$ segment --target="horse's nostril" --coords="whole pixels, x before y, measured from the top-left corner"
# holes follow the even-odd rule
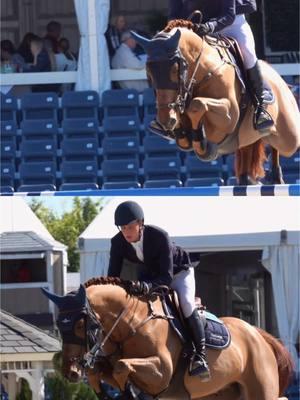
[[[79,374],[77,372],[73,371],[71,371],[68,376],[68,379],[72,382],[77,382],[79,379]]]

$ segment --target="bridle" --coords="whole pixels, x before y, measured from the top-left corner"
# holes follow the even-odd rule
[[[85,352],[83,356],[71,357],[68,362],[76,363],[82,368],[93,368],[96,362],[102,359],[108,360],[112,356],[119,350],[120,346],[119,344],[112,340],[111,335],[121,320],[127,313],[129,309],[128,305],[121,310],[118,315],[110,330],[106,333],[100,320],[99,320],[91,307],[88,299],[86,299],[85,305],[82,309],[60,311],[57,323],[63,342],[63,343],[74,344],[84,346]],[[123,341],[123,342],[134,336],[140,328],[152,319],[161,318],[167,320],[173,318],[162,314],[155,314],[150,297],[147,300],[149,311],[149,315],[143,320],[133,327],[130,324],[130,331],[126,338]],[[85,334],[83,339],[76,336],[74,331],[75,323],[83,317],[85,321]],[[104,347],[108,339],[115,347],[115,351],[109,354],[105,352]],[[156,294],[160,294],[162,293],[152,292],[151,295]]]
[[[192,97],[193,89],[196,82],[195,77],[200,65],[200,61],[203,51],[204,43],[203,39],[201,48],[198,56],[196,60],[196,64],[194,70],[190,79],[189,80],[188,73],[188,64],[179,47],[178,46],[173,56],[169,57],[168,60],[171,65],[177,63],[178,65],[178,82],[175,83],[170,80],[164,84],[164,87],[156,86],[155,89],[164,89],[179,90],[175,101],[171,103],[166,103],[156,104],[157,109],[161,109],[165,108],[172,109],[179,112],[180,114],[184,113],[188,102],[189,102]],[[150,63],[147,61],[147,65],[153,64],[150,58]],[[160,61],[154,61],[158,64]]]
[[[179,66],[179,85],[176,86],[177,91],[179,86],[179,92],[177,96],[175,101],[170,103],[162,103],[160,104],[156,103],[157,110],[166,108],[175,110],[182,114],[184,113],[187,106],[192,98],[193,91],[196,84],[198,88],[209,80],[214,74],[214,73],[224,65],[227,64],[234,65],[229,61],[223,58],[220,53],[221,63],[211,70],[209,70],[201,80],[197,82],[196,81],[195,77],[199,68],[202,54],[203,54],[204,44],[206,42],[210,45],[212,45],[204,35],[202,38],[202,45],[198,56],[196,60],[196,64],[190,79],[188,79],[188,64],[181,52],[179,46],[177,47],[176,52],[176,57],[174,57],[174,63],[177,62]],[[169,88],[175,90],[174,82],[171,88],[171,84]],[[155,89],[163,89],[160,87],[155,87]],[[170,61],[173,59],[169,59]]]

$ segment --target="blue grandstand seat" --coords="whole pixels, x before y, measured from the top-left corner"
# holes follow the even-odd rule
[[[104,160],[102,163],[103,182],[122,182],[126,181],[133,182],[131,181],[138,182],[139,169],[139,165],[137,160]]]
[[[21,159],[26,162],[34,162],[51,161],[56,162],[56,154],[57,150],[56,141],[52,138],[42,140],[26,140],[22,141],[20,147],[20,151]]]
[[[155,120],[155,117],[151,115],[146,115],[144,118],[144,124],[145,136],[151,136],[158,137],[156,136],[160,137],[159,136],[148,129],[150,123],[154,118]]]
[[[143,163],[145,180],[150,180],[171,179],[180,179],[180,171],[181,163],[179,158],[169,157],[153,157],[151,158],[146,158]]]
[[[76,91],[78,92],[71,91],[65,92],[62,97],[62,101],[63,119],[67,119],[88,118],[98,118],[99,100],[99,94],[95,91],[90,90],[88,91]]]
[[[93,118],[83,118],[81,119],[68,119],[62,121],[62,129],[64,138],[88,138],[86,137],[93,138],[98,138],[99,128],[99,123],[97,119]]]
[[[1,93],[1,121],[13,121],[17,124],[17,111],[18,109],[17,100],[14,96],[6,95],[5,95]]]
[[[188,187],[194,187],[213,186],[222,186],[224,185],[224,181],[222,178],[218,177],[213,177],[209,178],[188,178],[185,183],[185,186]]]
[[[1,121],[0,134],[0,140],[3,141],[16,143],[17,131],[17,127],[16,122],[12,121]]]
[[[63,183],[58,190],[63,191],[83,190],[98,190],[99,188],[99,187],[97,183]]]
[[[85,189],[91,188],[89,189],[97,189],[98,187],[97,181],[98,165],[96,160],[74,161],[66,161],[64,160],[61,164],[61,171],[62,183],[63,185],[67,183],[72,184],[89,184],[91,185]]]
[[[104,182],[102,188],[105,189],[136,189],[141,188],[141,184],[139,182],[135,181],[122,181],[120,182]]]
[[[56,93],[48,92],[42,92],[40,93],[29,93],[24,95],[21,99],[21,108],[23,115],[23,120],[29,120],[44,119],[53,120],[57,121],[58,101],[58,97]]]
[[[20,179],[20,185],[17,191],[31,191],[56,190],[56,166],[55,162],[51,161],[45,161],[43,162],[22,162],[19,167]]]
[[[103,154],[103,159],[134,159],[138,160],[139,154],[139,143],[138,139],[134,137],[130,138],[126,137],[121,138],[113,137],[105,137],[102,142]]]
[[[185,160],[186,172],[186,178],[193,178],[216,177],[222,177],[222,159],[220,158],[216,160],[210,162],[206,162],[202,161],[196,156],[188,154]]]
[[[62,158],[65,160],[81,161],[88,160],[97,160],[98,150],[98,142],[96,138],[80,138],[76,139],[70,138],[65,138],[61,144],[62,154]]]
[[[122,116],[120,117],[104,117],[103,122],[104,136],[117,137],[123,136],[134,137],[139,138],[140,130],[140,122],[137,116]]]
[[[181,181],[178,179],[163,179],[159,180],[146,180],[144,184],[144,187],[147,188],[167,188],[182,187],[182,181]]]
[[[227,186],[234,186],[238,185],[238,181],[236,177],[234,176],[229,176],[226,183]]]
[[[21,122],[22,138],[26,140],[41,140],[52,139],[57,141],[57,137],[59,132],[58,123],[53,120],[49,120],[26,120]]]
[[[108,90],[103,92],[102,97],[102,105],[104,114],[104,118],[109,117],[130,116],[139,118],[139,96],[137,91],[133,89],[115,89],[113,90]]]
[[[11,161],[9,162],[1,162],[0,169],[1,167],[1,192],[12,192],[14,191],[15,181],[15,163]]]
[[[156,108],[156,100],[154,90],[151,88],[145,88],[143,92],[143,101],[144,117],[150,117],[153,119],[155,116],[157,111]]]
[[[146,136],[143,141],[145,157],[152,157],[173,156],[177,157],[179,153],[177,145],[175,140],[166,140],[156,135],[154,136]]]
[[[295,174],[289,173],[284,175],[284,182],[287,184],[300,184],[300,174],[299,172],[297,173],[293,173]]]
[[[1,163],[7,161],[14,161],[16,157],[16,143],[12,141],[1,140]]]

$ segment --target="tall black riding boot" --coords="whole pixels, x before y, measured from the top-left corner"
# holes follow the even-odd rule
[[[205,342],[205,333],[202,319],[200,317],[197,309],[195,309],[191,315],[191,316],[187,318],[188,325],[192,335],[194,345],[196,349],[196,353],[193,359],[191,368],[190,375],[195,376],[193,375],[198,375],[202,381],[206,381],[210,380],[210,372],[207,361],[206,357]]]
[[[251,69],[247,70],[249,83],[250,83],[253,93],[256,98],[255,110],[254,115],[254,127],[256,130],[263,131],[268,130],[274,123],[274,122],[270,114],[266,110],[267,104],[267,99],[273,96],[271,90],[269,86],[264,80],[260,68],[258,61]]]

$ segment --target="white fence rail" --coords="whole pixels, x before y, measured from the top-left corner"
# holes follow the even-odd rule
[[[43,84],[66,83],[76,83],[77,71],[70,71],[68,72],[52,72],[30,73],[16,73],[0,74],[0,85],[28,85]],[[137,80],[146,79],[146,70],[117,69],[112,69],[110,73],[112,81],[133,80]],[[299,75],[300,71],[300,64],[272,64],[273,68],[282,76]]]

